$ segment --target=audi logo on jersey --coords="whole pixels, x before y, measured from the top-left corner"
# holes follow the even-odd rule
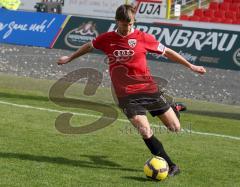
[[[116,57],[129,57],[133,56],[135,52],[132,50],[114,50],[113,55]]]

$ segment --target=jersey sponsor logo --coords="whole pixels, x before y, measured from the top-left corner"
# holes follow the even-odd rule
[[[114,50],[113,55],[116,57],[130,57],[134,55],[136,53],[132,50]]]
[[[76,28],[72,30],[67,34],[66,33],[65,39],[65,43],[70,47],[74,48],[78,48],[85,43],[91,41],[99,35],[97,30],[96,29],[96,24],[91,21],[84,23],[77,28]]]
[[[136,46],[137,42],[137,40],[135,39],[130,39],[129,38],[128,43],[131,48],[134,48]]]
[[[234,63],[239,66],[240,66],[240,48],[238,48],[235,52],[233,56]]]
[[[113,62],[123,63],[125,63],[129,62],[129,59],[130,61],[135,53],[133,50],[116,50],[113,52],[113,56],[116,58],[111,60],[113,60]]]

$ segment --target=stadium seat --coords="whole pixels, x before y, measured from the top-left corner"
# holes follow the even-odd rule
[[[228,11],[230,6],[230,3],[222,2],[224,3],[219,4],[219,10],[226,11]]]
[[[237,4],[233,3],[229,5],[229,11],[232,11],[237,12],[238,8],[239,7],[235,5]]]
[[[200,17],[200,20],[198,21],[205,22],[210,22],[211,18],[209,17]]]
[[[203,9],[195,9],[194,12],[194,16],[201,17],[203,17],[204,16]]]
[[[223,0],[222,3],[214,2],[210,2],[209,7],[208,9],[196,9],[194,12],[194,16],[193,16],[188,19],[192,21],[211,22],[220,23],[235,24],[239,24],[240,16],[240,0]]]
[[[240,11],[236,13],[236,19],[239,20],[240,20]]]
[[[204,9],[204,16],[207,17],[211,17],[209,18],[214,17],[214,10],[210,9],[206,9],[205,11]]]
[[[232,20],[234,21],[231,23],[236,24],[240,24],[240,19],[236,20]]]
[[[225,17],[229,19],[236,19],[236,12],[231,11],[227,11],[226,13],[225,11]]]
[[[180,20],[189,20],[189,16],[187,15],[181,15],[180,18]]]
[[[215,2],[211,2],[209,5],[209,9],[218,10],[219,8],[219,3]]]
[[[214,17],[210,19],[210,22],[221,23],[222,21],[222,19],[217,17]]]
[[[222,23],[231,24],[233,23],[233,19],[226,19],[228,18],[224,19],[223,18]]]
[[[214,14],[215,17],[220,18],[225,18],[225,11],[215,11]]]
[[[200,18],[196,16],[193,16],[189,17],[189,20],[192,21],[199,21],[200,19]]]

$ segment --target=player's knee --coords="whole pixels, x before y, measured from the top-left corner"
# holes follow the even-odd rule
[[[141,134],[141,136],[145,139],[147,139],[151,137],[153,133],[149,125],[148,124],[144,124],[141,117],[137,116],[135,116],[131,118],[131,121],[133,125],[137,128],[139,134]]]
[[[138,124],[141,123],[141,119],[138,115],[136,115],[134,116],[129,120],[134,124]]]
[[[180,132],[181,130],[180,123],[174,123],[170,125],[169,128],[172,132]]]
[[[142,120],[140,116],[136,115],[137,116],[133,116],[130,120],[132,124],[136,127],[143,126],[142,124]]]
[[[180,124],[174,126],[175,130],[175,132],[180,132],[181,130]]]
[[[166,125],[169,130],[173,132],[180,132],[181,128],[180,126],[180,122],[177,120],[173,120],[175,121],[168,122]]]

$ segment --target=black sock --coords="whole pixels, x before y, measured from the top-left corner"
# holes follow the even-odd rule
[[[150,150],[153,155],[162,157],[163,158],[166,160],[169,166],[175,165],[171,160],[170,158],[165,151],[161,142],[153,135],[153,136],[148,139],[143,139],[145,143]]]

